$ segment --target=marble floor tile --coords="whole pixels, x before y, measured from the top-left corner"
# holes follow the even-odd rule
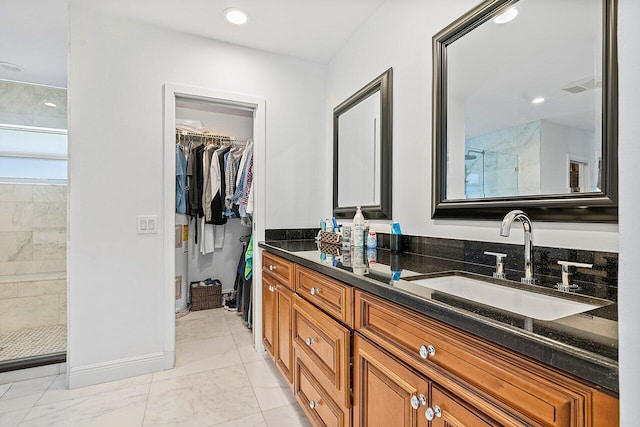
[[[0,426],[5,427],[17,427],[30,410],[30,408],[18,410],[2,413],[0,413]]]
[[[50,427],[89,426],[99,426],[138,427],[142,425],[149,392],[150,384],[145,384],[123,389],[115,390],[91,396],[56,402],[36,406],[31,409],[20,425],[22,427],[37,427],[46,426]]]
[[[230,421],[219,424],[215,424],[215,427],[266,427],[267,425],[261,412],[253,415],[235,420]]]
[[[232,334],[251,335],[251,331],[246,327],[242,319],[242,316],[237,314],[236,312],[229,312],[229,315],[225,316],[225,320],[226,319]]]
[[[259,352],[254,348],[252,344],[248,343],[241,344],[236,344],[237,349],[244,364],[265,360],[269,360],[270,356],[266,351]]]
[[[202,340],[185,341],[176,344],[176,363],[173,369],[160,372],[153,374],[153,381],[176,377],[186,375],[237,365],[241,365],[242,361],[231,336],[226,336]]]
[[[12,383],[9,389],[0,399],[0,414],[23,409],[30,409],[39,399],[56,378],[55,376],[48,376],[50,377],[38,378]]]
[[[215,337],[231,335],[231,331],[222,313],[203,316],[186,320],[190,315],[180,319],[176,322],[176,342],[188,341],[191,340],[213,338]]]
[[[54,364],[31,368],[30,368],[0,373],[0,384],[3,384],[16,382],[45,377],[51,377],[55,378],[60,373],[60,368],[62,364]]]
[[[37,405],[43,405],[66,400],[70,400],[100,394],[111,391],[129,388],[150,383],[152,379],[152,374],[145,375],[84,387],[69,390],[67,386],[66,374],[60,374],[53,382],[37,402]]]
[[[144,426],[172,426],[177,425],[199,427],[210,426],[245,417],[249,414],[258,414],[261,410],[251,390],[251,386],[242,365],[227,368],[221,369],[159,381],[152,382],[148,405],[144,421]]]
[[[261,408],[264,411],[286,405],[295,402],[295,398],[288,384],[279,372],[271,360],[264,360],[245,364],[246,371]]]
[[[263,415],[268,427],[310,427],[311,425],[303,411],[297,403],[292,404],[268,410],[263,412]]]

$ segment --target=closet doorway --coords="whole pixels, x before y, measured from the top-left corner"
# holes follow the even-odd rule
[[[165,146],[165,202],[163,207],[165,302],[168,310],[165,331],[165,368],[174,367],[176,341],[192,339],[188,321],[199,315],[207,316],[206,312],[190,311],[220,306],[222,293],[224,300],[233,299],[228,309],[238,313],[253,333],[254,346],[262,352],[260,292],[260,274],[252,274],[251,281],[239,280],[249,240],[253,235],[253,270],[261,271],[257,242],[264,239],[264,163],[265,141],[265,103],[263,99],[196,88],[164,84],[165,112],[164,140]]]

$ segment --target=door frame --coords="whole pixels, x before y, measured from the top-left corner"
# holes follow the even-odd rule
[[[163,240],[163,302],[166,312],[164,324],[164,339],[165,369],[172,369],[175,364],[175,244],[174,240],[175,220],[175,122],[176,98],[200,100],[237,108],[250,109],[254,110],[253,130],[254,150],[253,181],[254,211],[253,232],[254,236],[253,259],[253,281],[252,298],[254,347],[259,351],[265,351],[262,342],[261,293],[261,274],[255,273],[261,271],[261,257],[257,242],[265,240],[265,192],[266,125],[266,100],[260,97],[174,83],[164,83],[163,88],[163,111],[164,115],[163,128],[163,182],[162,215],[161,219]]]

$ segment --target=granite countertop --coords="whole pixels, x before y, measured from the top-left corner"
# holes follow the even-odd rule
[[[423,314],[431,317],[574,375],[616,393],[619,391],[618,376],[617,303],[590,297],[587,291],[584,295],[564,293],[542,286],[535,286],[526,288],[537,293],[552,295],[582,302],[594,301],[605,306],[587,312],[551,321],[536,320],[442,292],[436,292],[415,283],[418,279],[455,274],[521,289],[523,285],[516,282],[496,280],[491,277],[492,269],[481,265],[431,256],[406,253],[393,253],[385,249],[365,250],[359,253],[344,253],[329,245],[325,252],[319,250],[317,243],[311,240],[260,241],[260,247],[284,258]]]

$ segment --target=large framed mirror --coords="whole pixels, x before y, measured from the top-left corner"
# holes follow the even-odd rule
[[[392,211],[392,70],[391,68],[333,109],[333,213],[336,218],[350,218],[355,215],[356,207],[360,206],[367,219],[391,219]]]
[[[617,101],[616,0],[488,0],[479,5],[433,37],[433,161],[432,218],[499,219],[512,208],[524,209],[532,219],[547,221],[617,222]]]

